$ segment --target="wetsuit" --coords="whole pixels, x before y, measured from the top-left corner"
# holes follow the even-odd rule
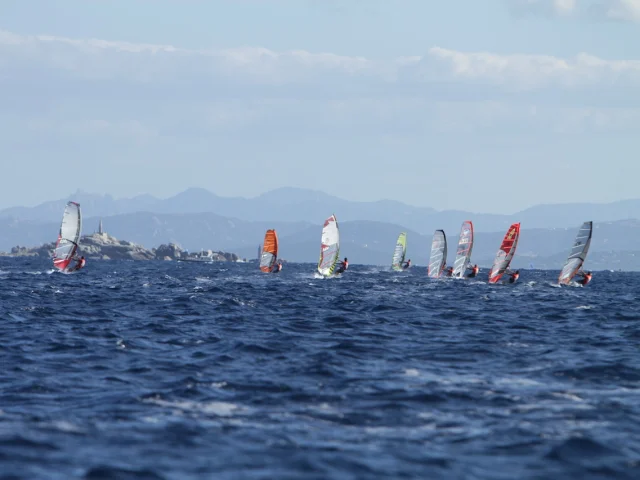
[[[84,267],[86,263],[86,261],[83,257],[79,259],[77,259],[77,263],[71,268],[67,270],[70,272],[77,271]]]
[[[579,280],[577,280],[577,283],[581,285],[585,286],[591,281],[592,275],[590,274],[583,274],[585,273],[581,274],[582,278]]]
[[[340,265],[336,270],[334,273],[336,274],[340,274],[344,272],[348,267],[348,262],[342,261]]]
[[[479,267],[475,266],[476,267],[466,267],[472,271],[467,275],[468,278],[472,278],[476,277],[479,272]]]

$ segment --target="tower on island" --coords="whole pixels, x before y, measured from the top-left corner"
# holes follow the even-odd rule
[[[97,233],[101,235],[103,235],[104,234],[103,225],[102,219],[100,219]]]

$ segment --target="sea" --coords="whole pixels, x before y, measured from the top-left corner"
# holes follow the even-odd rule
[[[314,264],[286,264],[280,274],[262,274],[255,263],[189,263],[150,261],[90,261],[84,270],[70,276],[53,271],[48,260],[0,257],[0,479],[639,479],[640,471],[640,273],[597,271],[588,287],[556,285],[558,271],[523,270],[516,285],[487,285],[485,268],[476,280],[428,279],[425,266],[398,273],[383,267],[352,265],[341,278],[319,279]]]

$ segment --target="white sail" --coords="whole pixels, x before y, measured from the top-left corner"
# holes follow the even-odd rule
[[[324,223],[322,231],[320,256],[317,268],[319,273],[325,276],[330,276],[334,271],[339,254],[339,230],[336,217],[332,214]]]
[[[80,206],[78,203],[69,201],[65,208],[57,242],[54,252],[54,267],[64,271],[67,268],[77,250],[80,236],[82,223]]]
[[[392,268],[397,271],[401,271],[404,263],[406,252],[406,233],[402,232],[398,237],[394,251],[392,262]]]
[[[453,270],[452,277],[463,277],[464,275],[471,256],[473,245],[474,236],[473,231],[473,225],[471,221],[464,221],[462,224]]]
[[[428,276],[432,278],[438,278],[441,274],[446,262],[447,250],[447,245],[445,232],[442,230],[436,230],[433,235],[432,246],[429,262],[428,271]]]
[[[570,283],[573,278],[582,266],[586,258],[589,248],[592,236],[593,223],[591,220],[583,223],[578,232],[571,251],[560,273],[558,282],[564,284]]]

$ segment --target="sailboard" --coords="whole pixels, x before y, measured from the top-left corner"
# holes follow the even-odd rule
[[[447,245],[445,232],[442,230],[435,230],[433,237],[428,269],[428,276],[432,278],[436,278],[440,277],[445,266],[447,253]]]
[[[578,271],[580,270],[586,258],[589,249],[592,236],[593,225],[593,221],[587,221],[582,224],[577,234],[571,251],[563,267],[559,276],[558,283],[563,284],[569,284]]]
[[[67,270],[77,251],[82,226],[81,211],[79,203],[69,201],[66,206],[64,211],[57,242],[53,254],[53,262],[54,268],[63,271]]]
[[[272,229],[268,229],[265,234],[263,247],[261,251],[260,263],[259,267],[262,272],[270,273],[277,259],[278,251],[278,239],[276,231]]]
[[[339,254],[339,230],[337,220],[334,214],[325,220],[322,231],[320,256],[317,268],[318,272],[324,276],[329,276],[333,274]]]
[[[399,234],[394,251],[393,255],[392,264],[392,268],[397,271],[402,271],[405,258],[406,254],[406,234],[407,233],[403,232]]]
[[[457,248],[456,257],[454,262],[453,277],[464,277],[465,272],[471,256],[474,238],[473,225],[471,221],[464,221],[462,224]]]
[[[520,227],[520,223],[514,223],[509,228],[496,255],[491,269],[489,273],[489,283],[497,283],[508,268],[514,256],[519,238]]]

